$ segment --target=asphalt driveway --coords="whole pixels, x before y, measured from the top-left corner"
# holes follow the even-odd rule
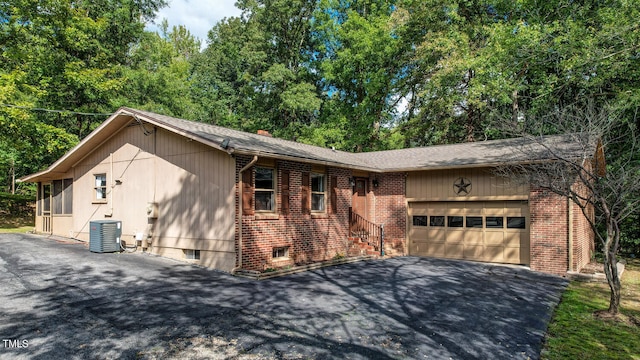
[[[142,254],[93,254],[82,244],[29,235],[0,234],[0,358],[58,359],[123,358],[316,359],[517,359],[538,358],[547,323],[567,283],[561,278],[534,273],[525,269],[457,261],[410,257],[368,261],[331,267],[263,281],[248,280],[166,259]]]

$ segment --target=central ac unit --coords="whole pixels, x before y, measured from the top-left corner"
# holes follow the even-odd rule
[[[120,240],[122,229],[122,222],[115,220],[99,220],[90,222],[90,237],[89,250],[92,252],[102,253],[111,252],[116,252],[120,251]]]

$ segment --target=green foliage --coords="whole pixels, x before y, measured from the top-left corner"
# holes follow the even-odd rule
[[[156,11],[165,4],[164,0],[75,1],[71,0],[53,1],[18,0],[9,2],[0,2],[0,92],[0,140],[0,184],[9,190],[12,175],[23,176],[43,169],[55,161],[106,118],[106,116],[87,116],[73,112],[111,113],[115,106],[134,101],[121,101],[122,93],[131,94],[123,68],[128,66],[131,46],[138,42],[144,31],[144,21],[153,18]],[[63,110],[59,112],[31,111],[32,108]],[[19,106],[24,108],[8,107],[4,104]]]
[[[300,130],[315,120],[322,103],[317,85],[318,79],[309,66],[312,59],[311,34],[311,16],[316,6],[315,1],[306,0],[280,1],[241,1],[236,4],[243,12],[242,18],[226,19],[219,23],[209,32],[208,45],[201,55],[194,59],[193,78],[193,95],[205,112],[203,118],[215,124],[237,128],[253,132],[259,129],[269,130],[276,135],[292,139],[300,136]]]
[[[399,11],[407,11],[402,23],[408,34],[414,34],[416,53],[412,67],[415,71],[409,76],[422,79],[414,96],[415,116],[404,118],[411,143],[424,144],[477,140],[505,136],[497,128],[494,120],[508,118],[523,121],[529,128],[539,130],[539,119],[556,110],[569,105],[582,106],[596,98],[597,105],[636,109],[640,103],[636,102],[638,66],[637,47],[640,34],[636,23],[638,8],[633,2],[617,1],[585,4],[565,1],[539,2],[497,2],[491,5],[473,1],[434,1],[424,2],[404,1],[399,4]],[[542,132],[553,133],[554,128],[544,128]],[[417,31],[419,24],[424,24],[422,32]]]
[[[0,213],[4,216],[11,216],[15,217],[26,216],[33,216],[33,208],[35,201],[35,196],[29,195],[13,195],[8,193],[0,192]]]
[[[192,83],[189,77],[191,66],[189,60],[199,52],[200,42],[183,26],[175,26],[169,31],[166,19],[161,26],[161,33],[144,32],[138,43],[131,47],[129,65],[121,67],[121,74],[124,79],[123,91],[118,98],[111,101],[118,106],[126,106],[189,119],[199,119],[200,114],[199,108],[192,100],[190,94]]]
[[[159,7],[164,5],[164,0],[153,0],[134,2],[125,0],[88,2],[67,0],[51,1],[19,0],[0,3],[0,11],[6,21],[0,22],[0,43],[4,44],[0,65],[5,72],[24,71],[23,85],[37,88],[40,93],[35,104],[41,107],[86,112],[111,112],[110,99],[122,89],[123,79],[119,75],[118,67],[126,61],[130,45],[136,42],[144,31],[143,18],[149,19]],[[60,113],[56,114],[39,113],[34,115],[40,123],[63,128],[81,138],[93,128],[94,121],[98,123],[104,119]]]
[[[391,3],[378,1],[358,2],[325,0],[321,2],[321,7],[316,13],[315,25],[322,51],[319,66],[323,76],[323,86],[331,92],[325,106],[332,109],[320,115],[323,121],[334,122],[340,117],[346,116],[349,120],[345,125],[345,149],[358,151],[371,150],[378,150],[386,148],[384,140],[387,130],[395,125],[396,117],[396,105],[403,95],[401,87],[405,73],[404,63],[407,44],[392,23],[393,8]]]
[[[620,241],[620,251],[624,254],[631,255],[631,254],[637,258],[640,258],[640,214],[636,213],[632,213],[621,225],[623,232]]]
[[[0,183],[3,189],[10,190],[12,178],[14,174],[18,177],[42,170],[46,166],[56,160],[78,142],[77,137],[68,133],[64,130],[38,121],[33,113],[19,108],[0,107]],[[12,103],[19,106],[32,107],[40,92],[36,88],[23,83],[25,72],[15,70],[8,73],[0,73],[0,104]]]

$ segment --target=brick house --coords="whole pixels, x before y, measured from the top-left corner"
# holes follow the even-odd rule
[[[524,140],[514,139],[364,153],[351,153],[274,138],[267,133],[253,134],[128,108],[121,108],[70,151],[44,171],[27,176],[20,180],[39,183],[35,231],[89,241],[91,221],[109,219],[122,220],[122,242],[125,247],[192,262],[229,272],[240,269],[260,271],[360,254],[387,254],[441,257],[527,265],[533,270],[561,275],[569,271],[577,271],[589,261],[593,248],[593,235],[581,211],[568,200],[529,186],[512,184],[506,179],[493,175],[492,168],[505,164],[545,160],[544,152],[528,153],[517,150]],[[567,152],[578,151],[560,136],[544,138],[546,142]]]

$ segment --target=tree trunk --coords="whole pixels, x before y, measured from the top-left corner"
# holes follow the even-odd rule
[[[619,242],[619,227],[616,221],[612,219],[607,219],[607,237],[604,246],[605,261],[604,268],[608,284],[610,288],[610,300],[608,312],[613,315],[619,314],[619,312],[621,293],[621,284],[617,269],[617,260],[616,255]]]

